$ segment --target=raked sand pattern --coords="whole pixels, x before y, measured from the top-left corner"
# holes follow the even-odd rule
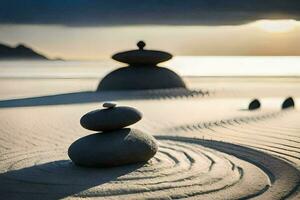
[[[189,95],[185,97],[163,98],[143,99],[139,96],[138,100],[126,99],[117,101],[122,105],[135,106],[144,113],[144,119],[135,127],[153,134],[159,142],[159,151],[149,163],[102,169],[84,168],[75,166],[69,159],[66,152],[69,145],[78,138],[91,133],[79,126],[79,118],[85,113],[98,107],[100,103],[91,102],[63,105],[57,104],[33,106],[8,106],[7,101],[0,102],[1,109],[0,116],[1,129],[0,140],[0,193],[2,199],[95,199],[238,199],[300,199],[300,113],[296,110],[280,111],[278,101],[274,101],[274,106],[267,107],[265,103],[262,110],[250,112],[243,109],[250,98],[241,98],[236,94],[231,93],[226,98],[226,91],[222,91],[222,95],[218,96],[218,91],[213,95]],[[168,95],[172,97],[172,92],[168,91]]]
[[[225,143],[183,138],[163,137],[158,137],[160,142],[160,151],[150,163],[143,165],[132,165],[125,167],[118,167],[111,169],[86,169],[74,166],[67,158],[63,149],[30,151],[24,152],[12,152],[5,154],[1,160],[1,194],[6,199],[14,198],[25,199],[59,199],[71,195],[75,198],[86,197],[132,199],[165,199],[196,198],[207,199],[244,199],[256,197],[260,199],[281,199],[291,196],[296,192],[300,177],[299,171],[281,160],[255,150]],[[2,170],[9,170],[7,173]]]

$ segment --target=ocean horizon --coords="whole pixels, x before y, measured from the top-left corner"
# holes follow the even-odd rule
[[[256,77],[269,77],[267,76],[283,77],[290,76],[295,77],[300,76],[300,56],[175,56],[172,60],[161,64],[160,66],[167,67],[173,70],[182,76],[186,76],[229,77],[247,77],[251,76]],[[101,78],[111,71],[119,67],[125,66],[127,65],[108,59],[102,59],[104,60],[88,61],[50,61],[28,60],[7,60],[0,61],[0,78]]]

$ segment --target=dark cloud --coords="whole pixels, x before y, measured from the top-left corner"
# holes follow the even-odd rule
[[[264,18],[274,19],[287,18],[300,19],[300,0],[25,0],[0,0],[0,23],[5,24],[57,24],[71,26],[89,26],[112,25],[149,24],[200,25],[213,25],[240,24]]]

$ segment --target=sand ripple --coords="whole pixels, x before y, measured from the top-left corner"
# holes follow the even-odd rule
[[[179,137],[159,136],[160,149],[156,156],[149,163],[109,169],[87,169],[78,167],[72,164],[66,157],[65,149],[45,149],[26,151],[7,152],[1,156],[0,192],[6,198],[39,199],[58,199],[71,196],[75,198],[90,197],[96,197],[106,199],[110,198],[137,199],[141,198],[158,199],[177,199],[181,198],[208,199],[244,199],[256,197],[260,199],[281,199],[293,195],[300,181],[300,176],[298,170],[281,160],[264,153],[248,148],[226,143]]]

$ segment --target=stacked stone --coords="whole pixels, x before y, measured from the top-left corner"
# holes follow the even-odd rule
[[[89,167],[107,167],[116,166],[135,163],[146,162],[154,156],[159,148],[154,137],[137,129],[127,128],[126,127],[135,123],[142,119],[142,114],[136,108],[121,106],[117,107],[115,103],[104,103],[103,105],[104,109],[95,110],[88,113],[83,116],[80,121],[81,125],[86,129],[100,132],[86,136],[77,140],[69,147],[68,154],[72,161],[77,165]]]
[[[118,53],[112,56],[112,59],[127,64],[127,66],[122,67],[115,70],[111,72],[102,79],[98,86],[97,91],[128,90],[148,90],[157,89],[186,88],[186,86],[182,78],[173,71],[167,68],[158,66],[159,63],[167,61],[171,59],[172,55],[168,52],[153,50],[145,49],[146,44],[142,41],[137,43],[138,49],[132,50],[127,51]]]

